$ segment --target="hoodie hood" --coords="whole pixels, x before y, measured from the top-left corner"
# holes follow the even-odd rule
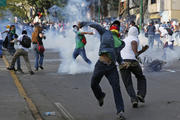
[[[138,37],[138,31],[136,27],[132,26],[133,27],[130,27],[128,34],[128,36]]]

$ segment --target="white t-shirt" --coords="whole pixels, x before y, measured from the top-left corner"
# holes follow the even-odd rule
[[[171,45],[173,40],[173,37],[172,36],[168,34],[168,32],[165,28],[161,27],[159,29],[161,32],[161,36],[163,36],[164,40],[164,42],[168,42],[168,45]]]
[[[28,52],[29,50],[29,48],[27,48],[23,47],[19,42],[18,49],[22,49]],[[22,41],[23,37],[25,34],[21,35],[20,35],[17,40],[20,41]]]
[[[131,36],[128,36],[128,37],[124,39],[125,45],[126,46],[122,49],[121,53],[122,59],[129,59],[136,60],[135,54],[134,54],[131,43],[133,42],[131,41],[136,41],[139,45],[139,39],[135,37]]]
[[[129,30],[128,34],[128,38],[127,36],[123,41],[125,42],[125,46],[122,50],[121,53],[122,59],[127,59],[136,60],[135,54],[134,54],[131,43],[133,42],[131,41],[136,41],[139,46],[138,31],[136,27],[131,27]]]
[[[156,31],[155,34],[160,34],[159,30],[158,32],[160,25],[159,24],[155,24]]]

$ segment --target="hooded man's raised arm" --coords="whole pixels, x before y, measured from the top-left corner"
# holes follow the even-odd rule
[[[80,28],[85,26],[89,26],[97,30],[99,33],[101,35],[107,30],[100,25],[96,23],[92,22],[79,22],[78,25]]]

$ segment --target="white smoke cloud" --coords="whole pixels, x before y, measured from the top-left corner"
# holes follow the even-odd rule
[[[44,42],[45,47],[48,48],[55,48],[59,50],[60,54],[61,62],[58,72],[61,73],[74,74],[88,72],[92,72],[94,67],[94,65],[98,58],[98,53],[99,45],[100,43],[99,38],[95,37],[95,35],[86,35],[87,44],[85,45],[86,53],[87,57],[92,61],[92,65],[88,65],[79,55],[76,60],[77,61],[73,61],[72,55],[75,48],[75,34],[72,29],[72,25],[75,24],[77,24],[78,21],[86,21],[88,16],[86,9],[88,4],[85,0],[69,0],[68,5],[62,10],[61,11],[68,16],[68,22],[69,20],[68,26],[65,27],[69,29],[66,29],[65,32],[65,36],[67,37],[63,37],[63,35],[57,34],[55,36],[55,33],[51,31],[47,32],[46,35],[47,38]],[[94,31],[92,29],[88,29],[89,33],[90,32]],[[86,30],[82,30],[87,32],[87,28]]]
[[[166,49],[166,59],[163,58],[164,50],[162,45],[160,48],[157,48],[157,41],[155,41],[154,46],[154,48],[153,49],[149,49],[144,53],[140,56],[143,60],[145,58],[143,57],[151,58],[149,59],[153,60],[157,59],[162,60],[167,62],[166,66],[170,66],[175,62],[173,61],[177,61],[180,57],[180,47],[178,46],[177,45],[177,41],[180,41],[180,39],[176,41],[175,42],[174,50],[172,50],[169,48]],[[143,35],[145,34],[140,34],[139,37],[140,42],[140,46],[148,45],[148,39]],[[160,39],[164,42],[162,43],[165,43],[166,39]],[[141,50],[141,47],[140,48]]]

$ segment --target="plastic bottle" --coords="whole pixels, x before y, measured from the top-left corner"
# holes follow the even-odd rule
[[[44,115],[49,116],[55,116],[56,114],[56,112],[52,111],[54,112],[45,112]]]

